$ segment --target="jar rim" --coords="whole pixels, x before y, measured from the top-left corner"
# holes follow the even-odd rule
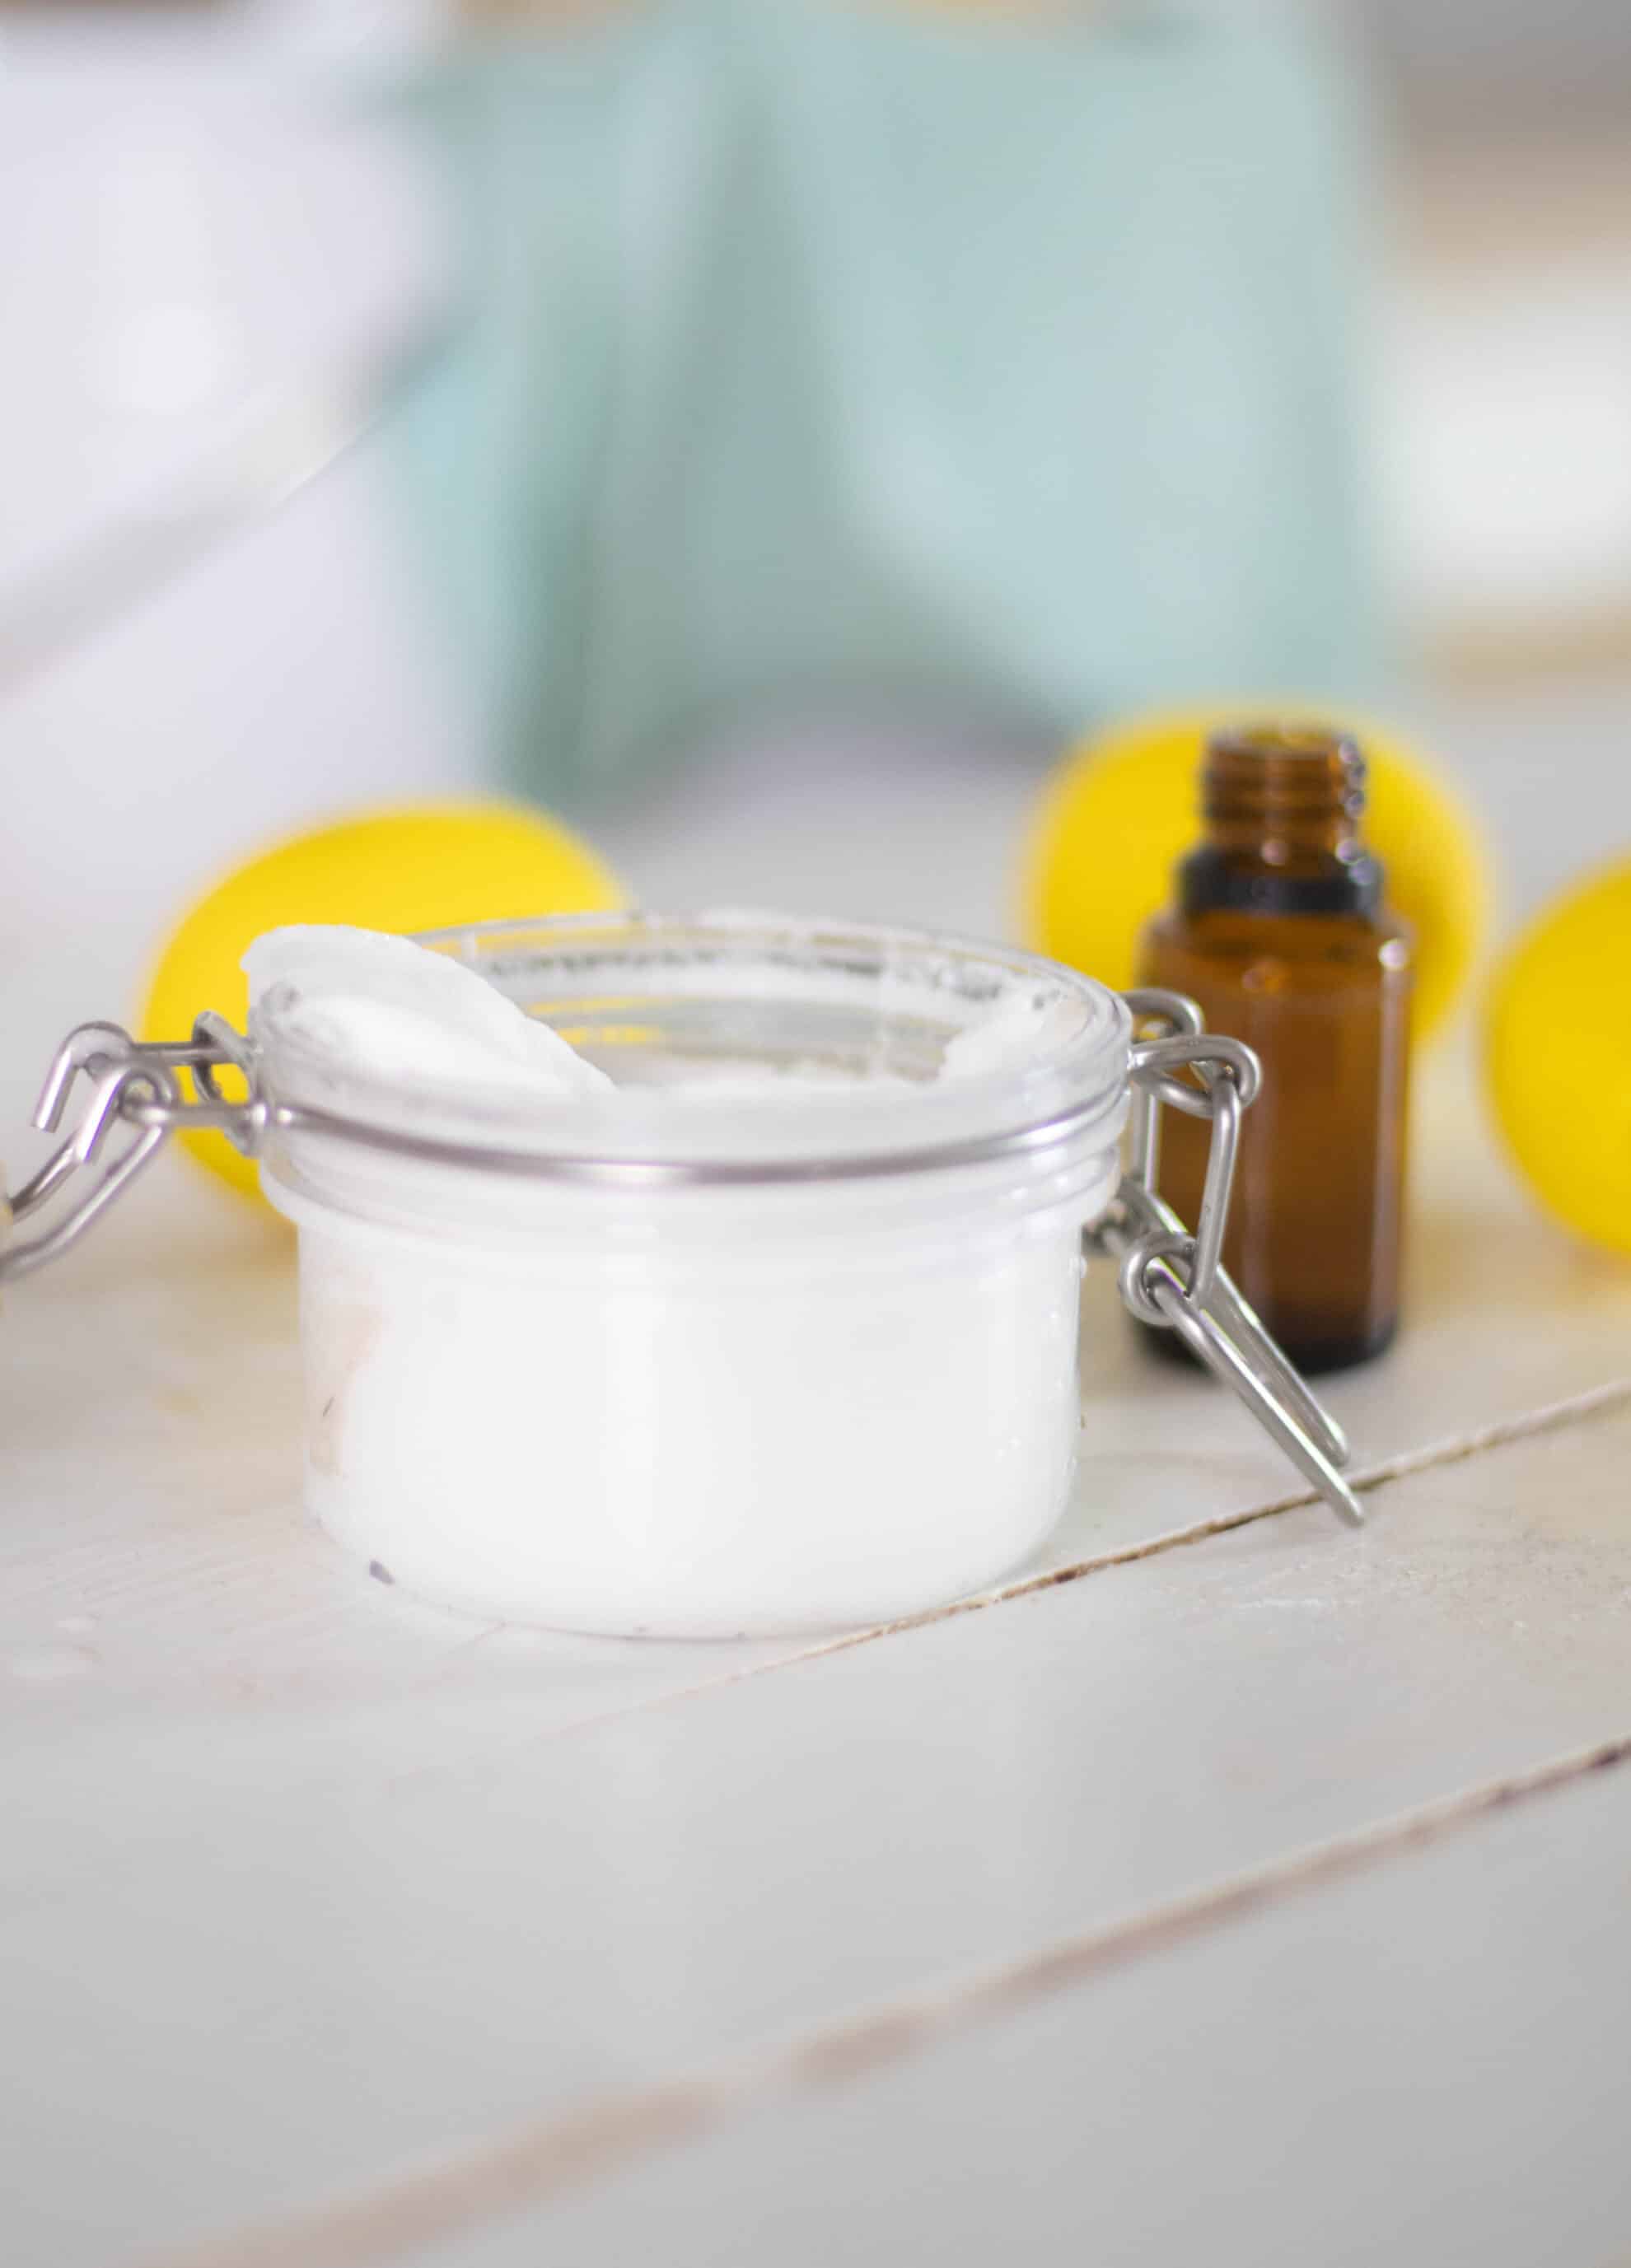
[[[939,932],[858,922],[729,910],[684,916],[621,911],[491,921],[418,933],[417,940],[477,968],[509,997],[571,1030],[571,1005],[619,1000],[605,979],[635,980],[705,1016],[750,1002],[765,1010],[844,998],[862,1008],[870,995],[881,1039],[893,1025],[944,1044],[1006,1003],[1033,1003],[1045,1042],[986,1067],[917,1079],[841,1079],[827,1089],[769,1081],[749,1097],[622,1086],[614,1094],[553,1097],[546,1112],[513,1090],[459,1088],[384,1076],[326,1059],[279,1024],[276,995],[252,1004],[249,1029],[275,1116],[286,1130],[349,1142],[403,1159],[547,1181],[624,1185],[751,1185],[874,1178],[1010,1160],[1049,1169],[1089,1141],[1113,1139],[1125,1102],[1132,1018],[1118,995],[1087,975],[1016,948]]]

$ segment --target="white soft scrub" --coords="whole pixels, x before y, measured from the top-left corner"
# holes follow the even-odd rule
[[[616,1083],[546,1024],[528,1016],[476,969],[408,939],[345,925],[288,925],[262,936],[243,961],[255,1007],[277,994],[281,1030],[321,1054],[369,1073],[410,1081],[521,1086],[562,1097],[616,1093]],[[948,1042],[937,1076],[951,1080],[1016,1069],[1062,1038],[1069,1008],[1023,996],[1007,999]],[[749,1098],[796,1086],[824,1091],[856,1084],[856,1075],[832,1065],[804,1062],[794,1065],[694,1064],[661,1082],[678,1100],[693,1094],[713,1101],[730,1092]],[[865,1075],[867,1086],[908,1085],[897,1075],[876,1071]]]
[[[1019,1070],[1069,1037],[1072,1017],[1070,1005],[1023,996],[1007,999],[952,1038],[946,1045],[940,1076],[955,1079]]]
[[[988,1585],[1036,1549],[1066,1502],[1081,1432],[1076,1365],[1081,1228],[1114,1194],[1124,1101],[1110,1092],[1034,1152],[1005,1138],[1053,1105],[1034,1093],[1038,1066],[1066,1056],[1086,1016],[1082,979],[1023,971],[970,947],[895,957],[860,932],[855,954],[792,939],[734,956],[731,926],[638,924],[627,961],[574,941],[557,966],[534,944],[503,954],[505,981],[597,1029],[624,1074],[616,1084],[471,965],[405,940],[340,928],[283,928],[251,948],[252,1029],[275,1093],[316,1074],[318,1121],[347,1069],[377,1079],[358,1121],[394,1138],[338,1140],[324,1123],[273,1123],[262,1162],[266,1194],[299,1227],[309,1508],[343,1547],[410,1593],[483,1618],[589,1631],[715,1636],[884,1622]],[[1059,1105],[1106,1092],[1108,1064],[1088,1063]],[[587,1155],[613,1169],[587,1175],[528,1168]],[[1106,1012],[1106,1056],[1125,1042]]]
[[[613,1081],[543,1022],[529,1017],[483,976],[458,961],[403,938],[341,925],[292,925],[270,932],[254,942],[244,960],[254,1005],[286,987],[278,1018],[283,1031],[310,1047],[365,1071],[414,1080],[446,1080],[535,1088],[541,1094],[578,1096],[614,1090]]]

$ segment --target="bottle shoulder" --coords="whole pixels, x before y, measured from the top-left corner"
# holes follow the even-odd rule
[[[1266,913],[1237,909],[1211,909],[1192,913],[1176,906],[1154,917],[1145,931],[1146,950],[1175,952],[1195,958],[1244,965],[1266,958],[1294,963],[1344,963],[1397,973],[1410,968],[1414,957],[1414,934],[1408,924],[1386,906],[1371,912],[1308,915]]]

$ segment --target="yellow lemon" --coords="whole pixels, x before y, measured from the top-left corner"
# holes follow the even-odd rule
[[[140,1034],[148,1039],[184,1040],[198,1012],[216,1009],[241,1030],[248,1005],[240,959],[256,935],[287,923],[337,923],[400,933],[490,918],[603,909],[624,902],[620,885],[591,850],[562,825],[538,811],[502,801],[432,802],[359,815],[280,841],[225,875],[188,910],[160,951],[140,1016]],[[195,1157],[232,1185],[253,1195],[257,1186],[255,1167],[218,1133],[202,1132],[183,1138]]]
[[[1631,1026],[1625,1004],[1631,988],[1631,859],[1595,874],[1554,902],[1518,939],[1497,969],[1487,1006],[1485,1067],[1493,1108],[1513,1158],[1537,1197],[1552,1213],[1580,1235],[1631,1256]]]
[[[1174,866],[1199,836],[1198,779],[1204,743],[1211,731],[1255,714],[1253,703],[1129,717],[1083,741],[1067,755],[1044,792],[1027,839],[1022,880],[1023,929],[1028,944],[1120,988],[1134,982],[1136,939],[1147,919],[1170,900]],[[1394,734],[1358,719],[1266,702],[1260,713],[1291,721],[1334,722],[1354,733],[1369,760],[1367,837],[1386,868],[1388,900],[1413,925],[1417,943],[1416,1030],[1422,1036],[1442,1024],[1465,981],[1484,932],[1489,896],[1486,857],[1473,819],[1420,757]]]

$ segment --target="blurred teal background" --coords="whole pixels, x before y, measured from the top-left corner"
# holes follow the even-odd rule
[[[1631,833],[1631,32],[1613,0],[0,0],[0,974],[8,1011],[0,1099],[17,1119],[67,1023],[129,1008],[153,942],[210,879],[275,836],[361,807],[521,786],[572,816],[650,903],[747,902],[1000,933],[1013,925],[1015,852],[1044,770],[1107,710],[1184,696],[1362,696],[1458,774],[1506,857],[1511,920]],[[84,600],[70,638],[34,639],[43,588]]]
[[[529,787],[569,803],[683,757],[721,719],[786,706],[953,716],[1044,739],[1139,702],[1236,690],[1347,696],[1373,691],[1380,664],[1377,594],[1365,503],[1359,134],[1353,87],[1326,67],[1296,21],[1158,5],[1025,18],[804,0],[672,0],[544,39],[483,45],[424,74],[412,103],[458,211],[458,336],[402,418],[402,445],[444,608],[485,731]]]

